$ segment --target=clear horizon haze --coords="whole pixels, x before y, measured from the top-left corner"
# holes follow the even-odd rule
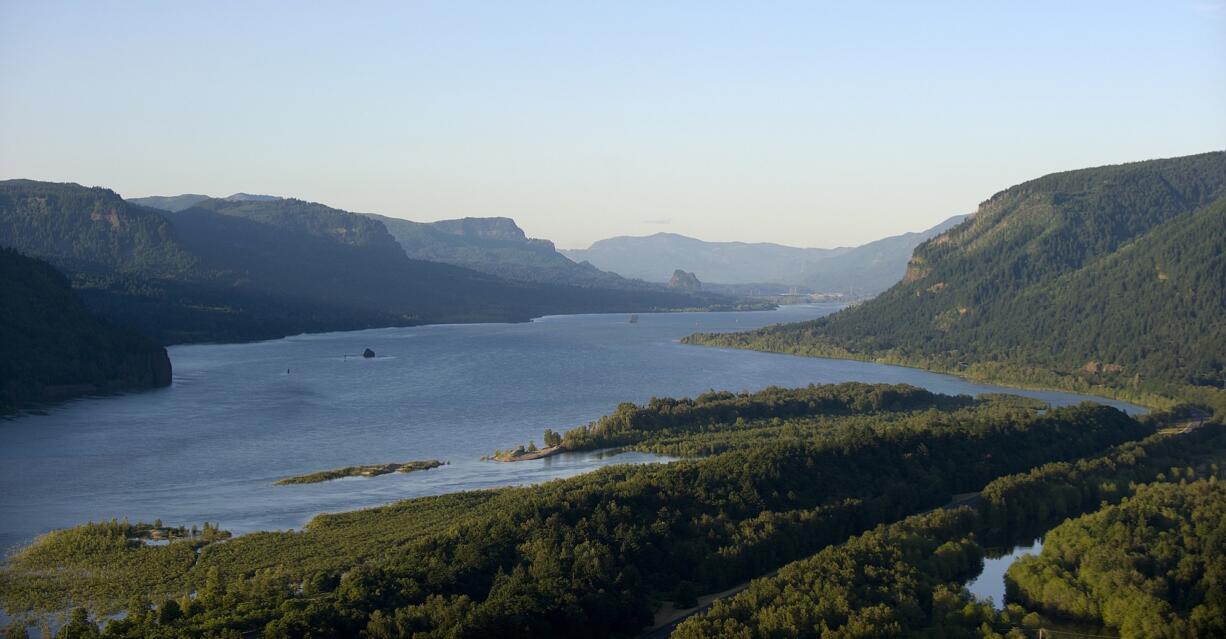
[[[1226,0],[1152,2],[730,3],[274,3],[0,2],[0,179],[26,178],[106,186],[126,197],[246,192],[295,197],[349,210],[427,221],[460,217],[512,216],[530,236],[551,239],[561,248],[582,248],[605,237],[672,232],[712,241],[770,242],[807,247],[846,246],[932,226],[1016,183],[1055,171],[1226,149]]]

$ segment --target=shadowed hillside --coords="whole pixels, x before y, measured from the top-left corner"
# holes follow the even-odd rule
[[[165,386],[171,382],[171,366],[165,350],[146,338],[108,325],[91,314],[74,294],[67,279],[48,264],[22,255],[10,249],[0,249],[0,352],[0,414],[30,404],[86,394]]]

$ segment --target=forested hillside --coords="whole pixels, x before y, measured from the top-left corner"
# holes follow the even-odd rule
[[[1041,554],[1020,559],[1008,572],[1009,597],[1025,605],[1052,615],[1119,628],[1123,637],[1212,637],[1226,634],[1226,483],[1202,480],[1191,483],[1165,483],[1148,486],[1122,503],[1060,525],[1046,536]],[[1195,479],[1190,470],[1183,478]]]
[[[409,258],[381,221],[302,200],[240,194],[221,199],[175,200],[193,206],[173,213],[128,203],[108,189],[18,180],[0,182],[0,244],[46,260],[67,273],[87,305],[117,324],[136,327],[164,343],[265,339],[297,333],[438,322],[517,321],[552,313],[645,311],[727,304],[730,300],[716,296],[697,296],[647,288],[575,286],[548,282],[518,282],[454,265]]]
[[[138,273],[156,277],[176,277],[197,268],[197,259],[179,243],[172,225],[159,211],[128,203],[108,189],[28,180],[0,180],[0,244],[80,271]]]
[[[171,366],[165,350],[146,338],[108,325],[91,314],[77,298],[65,277],[45,262],[22,256],[13,250],[0,248],[0,414],[33,403],[92,393],[164,386],[170,384]]]
[[[1220,404],[1226,376],[1226,173],[1226,153],[1219,152],[1053,174],[1000,192],[982,205],[973,219],[918,247],[903,282],[870,302],[813,322],[770,327],[749,333],[692,336],[689,342],[815,355],[872,359],[958,372],[974,378],[1085,390],[1095,387],[1152,403],[1173,395]]]

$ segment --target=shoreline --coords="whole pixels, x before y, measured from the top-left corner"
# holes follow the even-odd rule
[[[1010,389],[1038,392],[1063,393],[1129,404],[1144,410],[1136,414],[1166,409],[1178,404],[1181,400],[1156,395],[1152,396],[1163,401],[1160,403],[1124,397],[1119,395],[1109,387],[1097,386],[1087,390],[1028,384],[1003,378],[970,376],[957,371],[938,368],[929,368],[916,363],[907,363],[886,358],[859,357],[852,354],[843,355],[827,354],[810,354],[799,352],[774,350],[686,341],[692,335],[678,339],[675,343],[688,346],[736,351],[747,351],[770,354],[817,359],[826,359],[838,361],[853,361],[871,364],[904,368],[942,375],[947,375],[970,383],[995,386]]]
[[[557,446],[544,448],[533,451],[518,454],[488,455],[481,458],[484,461],[491,461],[507,463],[542,459],[563,453],[568,451],[559,445]]]

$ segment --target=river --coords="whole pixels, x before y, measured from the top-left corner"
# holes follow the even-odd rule
[[[839,309],[837,304],[814,304],[761,312],[641,314],[633,325],[623,314],[553,316],[517,324],[442,325],[306,335],[256,343],[175,346],[169,349],[174,368],[173,385],[156,391],[72,401],[43,411],[0,421],[0,548],[24,544],[43,531],[116,516],[188,525],[209,520],[237,533],[299,527],[317,513],[370,506],[408,497],[546,480],[584,472],[609,463],[652,461],[648,454],[572,454],[512,464],[479,461],[482,454],[539,438],[545,427],[561,430],[596,419],[626,401],[641,403],[654,396],[691,396],[711,389],[756,390],[770,385],[793,386],[849,381],[907,383],[950,394],[1014,392],[1062,405],[1087,399],[1071,393],[1010,390],[904,367],[682,345],[676,340],[694,331],[729,331],[815,318]],[[335,467],[436,458],[451,463],[436,470],[290,486],[273,486],[277,478]],[[360,357],[366,347],[377,353],[373,360]],[[1120,402],[1100,400],[1130,410],[1140,410]]]

